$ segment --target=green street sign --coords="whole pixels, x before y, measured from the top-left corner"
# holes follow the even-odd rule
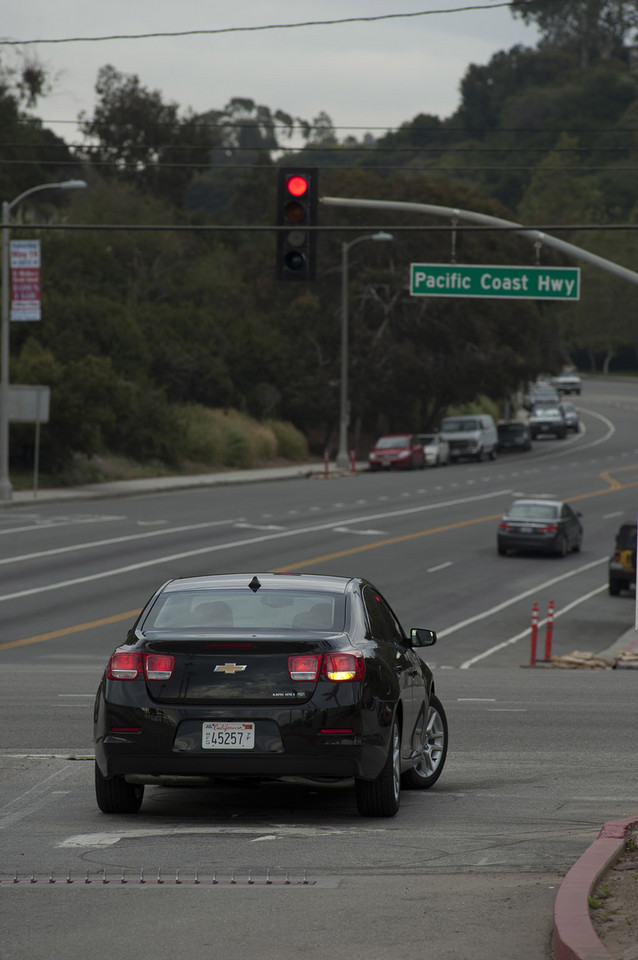
[[[410,267],[410,294],[415,296],[513,299],[580,300],[580,269],[547,267],[440,264],[426,264],[412,263]]]

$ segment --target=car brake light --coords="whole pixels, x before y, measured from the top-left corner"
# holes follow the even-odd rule
[[[555,533],[557,530],[557,524],[555,523],[544,525],[541,529],[541,533]]]
[[[113,653],[108,664],[107,675],[109,679],[124,680],[136,680],[143,672],[148,680],[165,680],[171,677],[174,667],[174,657],[170,655],[154,654],[142,654],[136,651],[126,651],[118,650]]]
[[[508,531],[512,529],[512,525],[506,522],[502,521],[499,524],[499,529],[501,530]]]
[[[149,654],[144,654],[144,669],[147,680],[169,680],[172,675],[174,667],[174,657],[171,655]]]
[[[324,675],[329,679],[335,681],[357,681],[363,678],[365,670],[365,663],[363,655],[359,650],[352,654],[348,653],[338,653],[328,654],[324,655],[323,670]]]
[[[115,651],[112,655],[108,664],[107,675],[109,679],[130,680],[136,679],[140,673],[142,668],[142,660],[140,652],[122,651]]]
[[[288,658],[288,666],[289,674],[292,680],[301,681],[315,681],[318,676],[321,659],[319,655],[296,655]]]

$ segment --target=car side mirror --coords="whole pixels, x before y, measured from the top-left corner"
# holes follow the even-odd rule
[[[410,635],[411,645],[414,647],[424,647],[433,646],[437,640],[436,632],[432,630],[424,628],[411,628]]]

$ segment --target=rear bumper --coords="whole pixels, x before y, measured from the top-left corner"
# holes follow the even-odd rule
[[[308,703],[293,707],[189,707],[187,711],[176,707],[152,708],[109,703],[101,696],[96,703],[95,732],[95,757],[101,773],[107,778],[117,776],[132,777],[138,782],[159,782],[163,778],[213,778],[220,777],[273,779],[290,776],[375,779],[381,771],[389,748],[390,729],[386,719],[394,714],[393,706],[370,698],[365,708],[351,703],[336,707]],[[202,746],[202,723],[211,720],[252,722],[256,725],[254,749],[207,749]]]

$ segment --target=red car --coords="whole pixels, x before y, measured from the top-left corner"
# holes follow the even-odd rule
[[[380,437],[369,454],[369,466],[371,470],[389,469],[393,468],[402,469],[425,468],[425,460],[423,444],[416,435],[408,434],[393,434]]]

